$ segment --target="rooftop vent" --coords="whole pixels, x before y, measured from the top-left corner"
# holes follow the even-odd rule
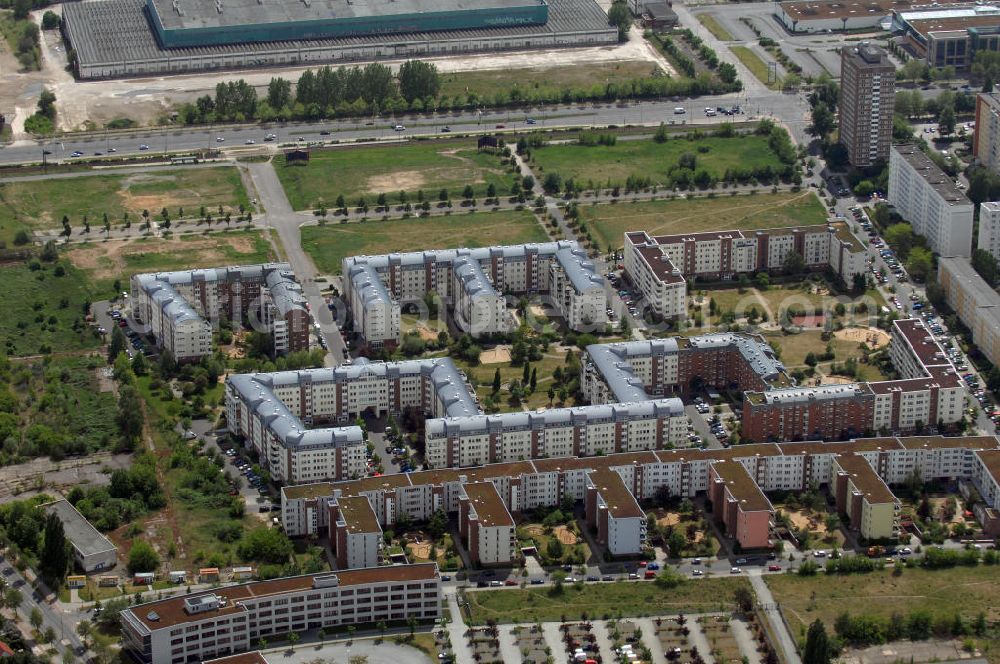
[[[148,620],[155,622],[159,621],[160,618],[158,614],[154,611],[149,611],[146,616]]]

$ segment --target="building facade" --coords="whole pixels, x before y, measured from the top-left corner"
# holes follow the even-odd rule
[[[881,477],[864,457],[851,453],[834,456],[829,486],[839,513],[845,517],[849,528],[867,541],[897,539],[900,533],[899,519],[900,511],[900,502],[892,493]]]
[[[587,524],[595,533],[597,542],[605,546],[611,557],[631,557],[640,555],[647,544],[647,527],[645,515],[632,492],[625,483],[620,474],[609,468],[597,468],[586,475],[585,511]]]
[[[157,273],[135,274],[131,280],[131,300],[132,319],[153,336],[158,347],[170,351],[179,362],[195,361],[212,354],[212,333],[221,320],[228,320],[272,335],[274,353],[278,354],[309,350],[310,317],[302,290],[288,264],[278,263]]]
[[[431,292],[450,305],[456,327],[474,336],[508,331],[513,323],[506,309],[506,295],[542,294],[571,329],[582,331],[602,330],[607,320],[603,278],[577,242],[560,241],[547,243],[402,253],[377,256],[357,256],[344,258],[342,268],[355,329],[369,347],[393,347],[400,342],[400,307],[408,303],[422,303]]]
[[[972,248],[973,222],[974,205],[948,176],[915,145],[892,145],[890,153],[888,201],[905,221],[911,223],[914,232],[925,237],[930,248],[939,255],[949,257],[953,256],[970,257]]]
[[[368,499],[362,496],[335,498],[329,501],[330,544],[336,559],[338,569],[350,569],[374,567],[380,565],[383,539],[383,533]]]
[[[465,484],[461,487],[458,502],[458,528],[473,563],[479,566],[510,566],[519,558],[514,520],[492,482],[485,481]]]
[[[987,93],[979,93],[976,98],[975,123],[973,142],[973,157],[980,164],[994,171],[1000,171],[1000,93],[991,92]],[[980,240],[980,248],[985,248]]]
[[[403,622],[412,617],[421,620],[435,620],[441,615],[441,590],[439,573],[435,563],[349,570],[284,578],[219,588],[211,591],[184,595],[131,607],[121,611],[122,649],[142,664],[178,664],[209,659],[247,651],[261,640],[321,628],[330,630],[350,625]]]
[[[895,91],[895,67],[884,50],[865,41],[856,46],[845,46],[841,48],[841,78],[838,111],[840,142],[845,146],[851,164],[859,168],[865,168],[888,158],[892,134]]]
[[[948,304],[972,334],[973,341],[986,358],[993,364],[1000,364],[1000,296],[978,274],[966,258],[941,258],[939,262],[938,281],[944,290]]]
[[[759,486],[748,473],[746,468],[736,461],[722,460],[710,464],[708,497],[711,502],[713,519],[724,528],[726,533],[736,541],[744,549],[761,549],[770,547],[770,533],[773,526],[773,507]]]
[[[1000,259],[1000,202],[982,202],[980,206],[979,226],[977,248],[987,251],[995,258]]]
[[[850,285],[855,275],[864,273],[866,252],[864,247],[841,221],[830,224],[793,228],[767,229],[745,233],[738,230],[665,236],[651,236],[645,232],[627,232],[624,241],[624,267],[629,279],[640,291],[655,313],[665,319],[683,318],[687,315],[686,290],[688,281],[700,279],[708,281],[732,280],[744,274],[781,271],[789,254],[796,252],[802,257],[808,270],[830,269]]]

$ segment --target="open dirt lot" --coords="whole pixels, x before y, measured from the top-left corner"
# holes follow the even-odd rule
[[[511,361],[511,351],[510,346],[503,345],[484,351],[480,356],[480,364],[490,364],[507,363]]]
[[[888,345],[890,341],[890,335],[884,331],[876,328],[845,328],[845,329],[834,332],[834,336],[838,339],[860,343],[866,343],[871,347],[877,349]]]
[[[112,278],[124,272],[128,264],[129,257],[142,256],[152,251],[158,253],[181,252],[192,258],[192,263],[207,263],[222,261],[227,257],[220,249],[219,238],[207,238],[189,241],[159,238],[155,246],[136,240],[113,240],[73,249],[69,255],[74,265],[89,272],[98,279]],[[227,238],[227,245],[239,253],[251,253],[254,249],[254,239],[247,235],[235,235]]]

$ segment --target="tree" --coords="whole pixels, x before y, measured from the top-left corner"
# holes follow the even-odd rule
[[[415,634],[415,630],[418,623],[417,618],[411,615],[407,620],[407,624],[409,628],[410,632],[410,639],[414,638]]]
[[[949,105],[942,108],[938,116],[938,130],[941,135],[949,135],[955,132],[955,112],[952,106]]]
[[[749,613],[753,609],[754,603],[754,599],[753,594],[750,589],[745,586],[738,586],[734,593],[734,600],[739,610],[745,613]]]
[[[492,384],[492,392],[495,394],[499,392],[501,388],[501,375],[498,367],[495,371]]]
[[[431,516],[429,520],[427,529],[431,536],[438,540],[443,536],[447,529],[448,525],[448,519],[447,515],[443,509],[437,509]]]
[[[915,238],[912,228],[909,223],[898,223],[889,226],[884,235],[886,241],[902,258],[906,258],[914,244]]]
[[[35,606],[31,610],[29,618],[30,623],[34,629],[39,630],[43,622],[43,616],[41,611],[39,607]]]
[[[135,540],[129,553],[128,566],[129,573],[132,574],[143,572],[155,572],[158,568],[160,564],[159,556],[149,543],[144,540],[139,539]]]
[[[274,564],[283,564],[287,562],[292,553],[292,543],[285,534],[278,530],[261,526],[246,533],[237,547],[237,553],[243,560],[264,562]]]
[[[827,104],[821,102],[812,109],[812,122],[808,129],[809,134],[815,137],[822,139],[833,130],[835,123],[835,115]]]
[[[824,625],[821,620],[817,619],[809,626],[802,662],[804,664],[829,664],[830,660],[830,648],[826,631]]]
[[[914,247],[910,252],[906,264],[906,268],[911,277],[916,281],[920,282],[924,282],[933,269],[933,259],[931,251],[922,247]]]
[[[145,376],[148,372],[148,364],[143,353],[136,353],[131,364],[131,371],[137,376]]]
[[[408,102],[412,102],[416,99],[436,98],[440,89],[440,77],[436,66],[427,62],[416,60],[408,60],[399,67],[399,93]]]
[[[633,19],[631,11],[626,1],[621,0],[616,0],[610,8],[608,13],[609,19],[609,24],[617,27],[619,37],[619,41],[626,41],[628,32],[631,28]]]
[[[4,605],[15,611],[20,607],[23,602],[23,595],[17,588],[8,588],[4,594]]]
[[[118,358],[120,354],[126,351],[127,345],[125,334],[119,326],[115,325],[112,330],[110,343],[107,358],[109,364],[114,362]]]
[[[89,649],[88,643],[93,625],[89,620],[83,620],[76,625],[76,632],[82,640],[85,649]]]
[[[59,15],[54,12],[49,10],[43,14],[42,23],[42,28],[47,30],[59,28],[61,23]]]
[[[912,58],[906,62],[901,69],[902,74],[904,79],[909,80],[914,84],[918,79],[922,78],[927,69],[927,66],[925,62],[917,58]]]
[[[69,548],[66,540],[62,522],[55,513],[48,513],[45,520],[43,546],[39,556],[39,570],[45,579],[55,585],[60,584],[64,579],[70,563]]]
[[[56,111],[55,107],[56,97],[54,93],[47,89],[43,89],[40,95],[37,105],[38,113],[50,120],[54,120],[56,116]]]
[[[269,82],[266,102],[273,110],[278,111],[288,106],[291,102],[291,82],[285,79],[278,77],[273,77]]]
[[[783,263],[783,268],[786,273],[792,275],[798,275],[805,272],[806,266],[803,256],[798,251],[792,250],[785,257]]]
[[[994,256],[989,252],[983,249],[976,249],[973,254],[971,260],[971,264],[976,271],[991,287],[995,287],[1000,281],[1000,264]]]
[[[293,650],[295,645],[300,640],[300,636],[297,632],[293,631],[288,634],[288,640],[290,643]]]

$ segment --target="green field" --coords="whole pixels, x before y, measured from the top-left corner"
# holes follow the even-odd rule
[[[499,90],[519,90],[532,91],[555,88],[589,88],[593,86],[647,77],[656,73],[663,74],[659,67],[650,62],[627,61],[623,62],[583,64],[546,68],[504,69],[441,73],[441,95],[456,96],[474,94],[484,97],[491,97]]]
[[[730,49],[743,65],[747,67],[756,78],[762,83],[773,89],[777,88],[779,84],[776,82],[769,82],[768,65],[758,54],[749,48],[744,46],[731,46]]]
[[[685,613],[724,611],[734,609],[734,592],[739,587],[750,587],[746,578],[708,578],[699,580],[688,580],[673,588],[665,589],[652,582],[645,581],[592,584],[565,587],[561,594],[554,594],[551,588],[503,589],[467,592],[473,624],[483,624],[490,619],[503,623],[525,623],[537,621],[560,621],[564,615],[574,620],[584,611],[589,617],[616,616],[650,616]]]
[[[613,145],[550,144],[532,151],[532,164],[539,178],[543,178],[545,173],[556,172],[564,179],[572,178],[592,189],[588,183],[593,181],[597,188],[607,183],[624,184],[629,176],[649,177],[654,185],[669,185],[668,171],[677,164],[684,153],[696,156],[696,170],[706,170],[720,181],[728,169],[741,169],[752,170],[769,166],[779,171],[783,165],[768,144],[768,136],[746,135],[730,137],[705,137],[695,140],[676,138],[659,143],[651,139],[637,140],[620,140]]]
[[[0,277],[4,290],[4,314],[0,319],[0,337],[5,345],[0,351],[12,356],[30,355],[54,351],[67,351],[97,347],[102,342],[93,328],[84,323],[83,303],[91,300],[93,295],[87,280],[81,272],[65,261],[56,264],[46,263],[33,263],[39,267],[35,271],[26,263],[8,264],[0,267]],[[60,267],[64,272],[63,276],[55,276]]]
[[[644,230],[657,235],[736,229],[747,231],[766,228],[821,224],[828,220],[823,206],[813,193],[807,192],[727,196],[719,196],[712,198],[677,199],[580,207],[581,219],[593,233],[600,247],[622,247],[624,232]]]
[[[489,184],[494,184],[500,193],[508,193],[513,182],[511,174],[502,167],[498,156],[477,152],[474,142],[462,140],[417,142],[390,146],[358,147],[313,152],[308,165],[287,165],[282,157],[275,159],[275,168],[293,208],[297,210],[318,207],[320,201],[331,208],[338,196],[343,194],[348,205],[355,205],[361,196],[365,196],[369,205],[375,205],[377,194],[385,193],[391,202],[397,201],[398,192],[405,191],[410,194],[423,190],[428,199],[436,201],[442,188],[447,189],[452,197],[458,199],[466,185],[472,185],[477,196],[484,196]]]
[[[0,239],[10,243],[18,230],[60,228],[63,216],[68,217],[75,238],[82,232],[85,215],[91,226],[91,236],[97,238],[102,234],[104,213],[113,225],[120,225],[126,211],[132,220],[139,222],[144,209],[157,218],[165,206],[172,218],[181,217],[180,208],[184,209],[184,216],[197,216],[202,205],[215,214],[219,205],[232,209],[248,205],[249,201],[237,168],[219,167],[147,172],[142,174],[120,174],[0,183]]]
[[[452,215],[320,226],[306,226],[301,229],[303,247],[321,272],[332,274],[339,273],[343,257],[358,255],[376,255],[385,253],[417,250],[513,244],[545,241],[549,238],[531,213],[526,211],[467,213],[457,212]]]
[[[98,293],[107,293],[114,279],[120,279],[123,283],[135,273],[174,270],[240,264],[253,264],[271,261],[277,258],[265,234],[258,231],[230,231],[200,235],[184,235],[167,238],[143,238],[128,240],[98,241],[74,246],[66,252],[66,257],[86,274]]]
[[[724,27],[719,22],[716,17],[708,13],[697,14],[698,21],[714,36],[721,41],[731,41],[734,39],[731,33]]]
[[[764,577],[791,628],[793,638],[802,639],[809,624],[818,618],[825,622],[828,632],[832,633],[836,618],[842,613],[886,618],[895,613],[905,616],[915,610],[927,611],[933,616],[951,617],[958,613],[968,620],[985,610],[989,622],[995,624],[1000,618],[1000,604],[997,599],[1000,588],[1000,567],[981,566],[936,570],[907,568],[898,577],[888,570],[848,576],[827,576],[769,575]],[[979,645],[989,647],[984,654],[991,662],[1000,661],[1000,643],[995,640]]]

